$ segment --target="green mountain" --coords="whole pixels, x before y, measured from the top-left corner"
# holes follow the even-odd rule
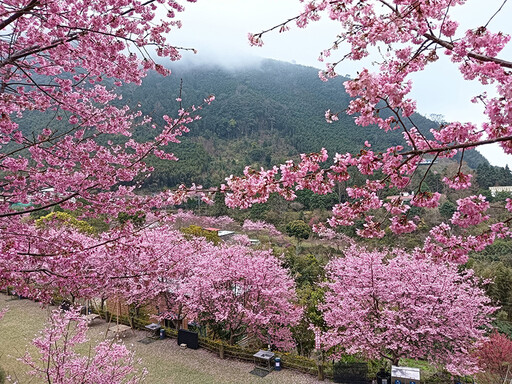
[[[146,186],[155,189],[194,182],[207,186],[217,184],[230,174],[241,173],[245,165],[269,167],[301,153],[318,151],[324,146],[330,154],[360,151],[366,139],[378,150],[402,143],[402,133],[398,131],[385,133],[376,127],[363,128],[355,125],[354,118],[343,113],[350,100],[343,87],[346,78],[341,77],[325,82],[319,81],[317,69],[273,60],[264,60],[257,64],[230,70],[215,66],[192,67],[180,63],[173,67],[171,76],[165,78],[151,73],[140,86],[127,86],[122,89],[123,101],[133,105],[140,104],[143,112],[156,118],[158,123],[164,123],[159,116],[175,114],[179,106],[176,99],[180,94],[180,83],[182,83],[181,96],[184,106],[200,103],[207,95],[214,94],[217,100],[200,112],[202,119],[192,125],[192,130],[183,139],[182,143],[170,148],[180,158],[180,162],[172,164],[154,159],[150,159],[156,170]],[[422,132],[427,133],[438,124],[416,114],[412,119]],[[488,161],[475,151],[466,154],[464,159],[472,169]],[[331,124],[326,123],[324,116],[326,109],[336,112],[341,111],[340,120]],[[138,131],[134,136],[140,139],[150,138],[147,131]]]
[[[164,77],[151,72],[140,86],[126,85],[120,91],[124,97],[119,103],[127,104],[136,109],[141,108],[144,114],[152,116],[160,127],[164,125],[163,115],[176,116],[180,104],[175,99],[181,95],[184,107],[201,104],[204,98],[211,94],[216,95],[216,101],[199,112],[202,119],[190,125],[191,131],[183,136],[182,143],[171,145],[169,149],[180,158],[179,162],[164,161],[150,156],[147,161],[156,168],[144,186],[150,189],[160,189],[181,184],[197,183],[207,187],[221,183],[229,174],[241,174],[246,165],[267,167],[281,163],[290,158],[298,159],[298,154],[318,151],[324,146],[332,156],[336,153],[357,152],[362,148],[365,140],[370,142],[375,150],[383,150],[390,146],[403,143],[401,131],[385,133],[376,127],[359,127],[354,124],[354,117],[344,114],[351,98],[344,91],[343,82],[348,79],[341,77],[325,82],[320,81],[317,69],[273,60],[264,60],[242,67],[228,69],[213,65],[194,66],[179,62],[172,67],[172,76]],[[55,120],[52,113],[44,114],[27,112],[19,122],[25,133],[39,130],[42,126],[65,129],[65,122]],[[416,114],[412,120],[424,134],[430,136],[430,128],[435,128],[438,124]],[[469,166],[476,169],[479,164],[489,164],[477,151],[471,151],[463,157]],[[140,129],[133,133],[135,139],[148,141],[156,132],[150,129]],[[325,121],[324,114],[327,109],[339,113],[339,121],[329,124]],[[109,137],[101,136],[98,140],[107,141]]]

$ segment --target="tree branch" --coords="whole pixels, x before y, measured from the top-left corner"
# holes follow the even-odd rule
[[[505,137],[484,140],[480,141],[453,145],[439,148],[435,148],[422,150],[414,150],[402,153],[399,154],[405,156],[412,155],[422,155],[430,153],[438,153],[455,149],[460,149],[464,148],[477,147],[482,145],[495,143],[498,142],[512,141],[512,136],[503,136]]]
[[[26,14],[27,14],[34,8],[38,5],[39,5],[39,0],[31,0],[31,1],[26,7],[19,10],[15,12],[8,18],[1,22],[0,23],[0,30],[2,30],[5,28],[10,24]]]
[[[58,205],[73,198],[74,197],[79,196],[79,192],[75,192],[67,197],[58,201],[39,207],[22,211],[17,211],[0,214],[0,218],[21,215],[28,213],[36,212],[42,210]]]
[[[496,63],[502,67],[512,69],[512,62],[497,58],[483,55],[475,53],[470,52],[466,54],[468,57],[479,61]],[[423,36],[428,39],[438,44],[447,49],[452,50],[454,49],[454,44],[441,39],[429,33],[425,33]]]

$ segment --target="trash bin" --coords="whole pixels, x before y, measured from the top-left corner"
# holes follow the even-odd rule
[[[275,369],[276,371],[280,371],[281,369],[281,362],[280,357],[276,357],[275,360]]]
[[[186,344],[187,348],[194,349],[198,349],[199,347],[198,334],[184,329],[180,329],[179,328],[177,341],[178,345],[185,344]]]
[[[378,372],[376,376],[377,380],[377,384],[391,384],[391,377],[390,373],[386,372],[384,368],[381,368],[379,372]]]
[[[162,339],[165,339],[165,329],[161,328],[160,331],[160,337],[158,338]]]

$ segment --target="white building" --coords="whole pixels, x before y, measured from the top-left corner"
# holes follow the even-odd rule
[[[497,193],[502,192],[507,192],[512,194],[512,186],[495,186],[493,187],[489,187],[489,189],[491,193],[492,196],[495,197]]]

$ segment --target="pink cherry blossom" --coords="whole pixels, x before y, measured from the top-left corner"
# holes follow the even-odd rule
[[[324,337],[325,348],[334,347],[349,353],[360,353],[371,358],[388,358],[395,366],[401,357],[424,359],[443,364],[454,374],[470,374],[478,371],[478,361],[467,354],[486,340],[484,327],[490,324],[490,314],[495,311],[471,270],[467,270],[460,274],[455,264],[436,263],[429,259],[419,259],[398,250],[387,252],[370,251],[354,246],[345,251],[345,257],[334,259],[328,264],[325,303],[321,306],[329,331]]]
[[[29,367],[28,373],[41,380],[61,384],[88,383],[93,384],[133,384],[143,382],[147,373],[145,369],[137,370],[134,353],[128,350],[125,345],[115,341],[103,341],[96,345],[88,355],[82,355],[75,352],[75,347],[88,341],[86,336],[87,326],[85,318],[81,317],[76,309],[67,312],[53,311],[47,326],[33,342],[40,355],[34,358],[28,351],[21,360]]]
[[[295,302],[294,283],[276,257],[272,256],[271,251],[254,251],[247,247],[235,246],[223,246],[209,250],[195,261],[192,274],[182,285],[181,289],[186,295],[187,306],[192,308],[198,321],[223,324],[230,337],[230,343],[245,332],[252,333],[266,343],[269,337],[272,344],[287,351],[294,346],[289,327],[298,323],[302,312]]]
[[[281,236],[282,234],[281,232],[276,229],[274,225],[267,223],[263,221],[253,221],[249,219],[246,219],[243,224],[242,226],[242,230],[249,232],[265,232],[269,234],[271,236]]]

